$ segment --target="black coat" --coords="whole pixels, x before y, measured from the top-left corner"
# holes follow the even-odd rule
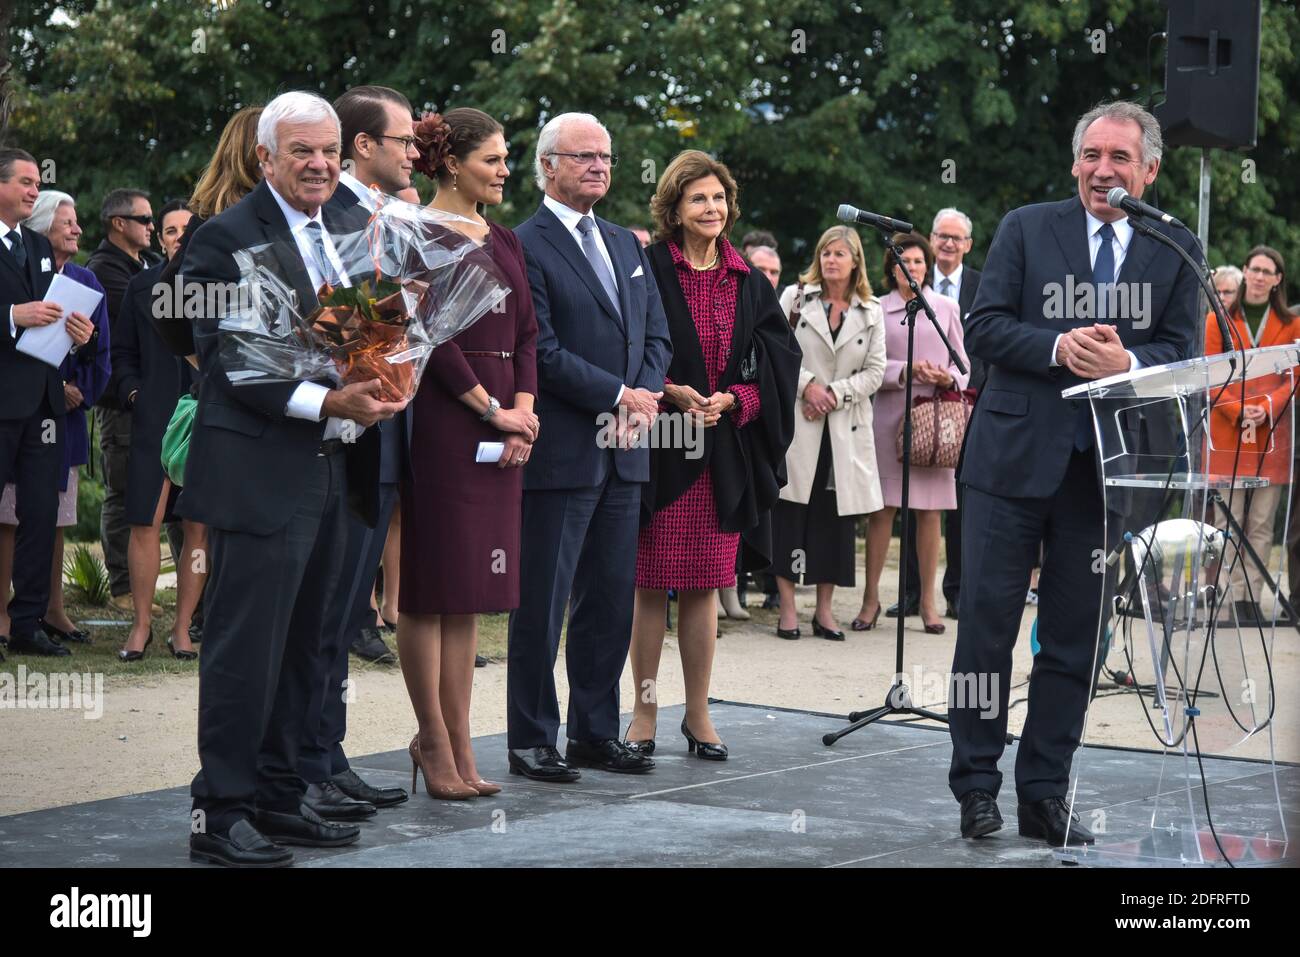
[[[717,391],[726,391],[735,384],[756,384],[760,390],[760,417],[738,429],[730,414],[724,415],[715,427],[704,429],[703,455],[689,459],[684,448],[651,448],[650,480],[642,489],[642,522],[683,495],[705,469],[709,469],[721,531],[742,533],[741,568],[749,572],[771,565],[770,511],[786,482],[785,455],[793,438],[795,405],[801,352],[769,281],[759,270],[751,270],[740,280],[729,361],[717,384]],[[706,368],[695,325],[684,296],[666,243],[657,243],[646,249],[663,303],[674,351],[667,375],[674,384],[689,386],[702,394],[710,394]]]
[[[105,238],[87,260],[86,267],[94,274],[104,289],[109,321],[110,343],[119,334],[118,323],[128,283],[143,270],[154,266],[157,261],[148,251],[143,252],[139,260],[134,259],[117,246]],[[109,383],[96,406],[117,410],[123,408],[119,396],[116,369],[113,368]]]
[[[131,412],[131,431],[125,511],[128,524],[151,525],[164,478],[161,462],[161,451],[163,436],[180,396],[188,392],[193,378],[189,364],[171,353],[149,320],[154,304],[154,287],[160,280],[164,264],[158,264],[140,273],[131,280],[123,297],[116,326],[116,338],[111,339],[111,357],[120,405]]]
[[[292,515],[298,496],[294,477],[310,466],[322,441],[325,421],[314,422],[285,415],[289,400],[300,382],[231,385],[221,353],[239,334],[218,329],[221,315],[204,315],[195,321],[195,342],[199,357],[202,382],[178,511],[186,518],[220,529],[266,536],[283,528]],[[295,290],[300,308],[311,308],[317,300],[310,278],[270,187],[264,181],[239,203],[204,223],[189,242],[181,272],[184,283],[237,283],[240,275],[233,254],[249,247],[267,246],[258,259]],[[373,528],[378,514],[379,432],[369,427],[346,449],[349,505]],[[338,196],[349,190],[340,190],[325,208],[326,226],[332,231],[351,232],[365,225],[352,214],[360,206]]]
[[[16,349],[17,342],[26,332],[25,327],[18,327],[16,337],[10,335],[9,316],[11,307],[43,298],[55,274],[52,248],[44,236],[20,225],[22,239],[27,255],[25,271],[0,241],[0,420],[25,419],[36,413],[43,394],[56,416],[65,414],[63,382],[59,369]]]

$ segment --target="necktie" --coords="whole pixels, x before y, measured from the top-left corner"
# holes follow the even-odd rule
[[[953,298],[953,286],[951,281],[948,277],[944,277],[941,283],[940,292],[941,294],[950,298]]]
[[[27,259],[26,251],[21,236],[21,230],[17,229],[10,232],[8,238],[11,245],[9,250],[21,268],[25,268]]]
[[[314,253],[314,259],[317,270],[322,279],[332,285],[338,285],[338,277],[329,258],[325,247],[322,227],[317,221],[311,221],[306,224]]]
[[[596,243],[596,239],[593,233],[596,224],[592,218],[584,216],[578,223],[578,228],[582,236],[582,248],[585,255],[615,310],[619,312],[619,295],[614,279]]]
[[[1105,223],[1098,232],[1101,242],[1093,267],[1093,287],[1096,299],[1096,316],[1099,321],[1107,318],[1107,301],[1110,289],[1114,283],[1114,255],[1112,242],[1114,237],[1114,230],[1110,223]],[[1080,451],[1086,451],[1092,447],[1094,440],[1094,434],[1090,404],[1079,400],[1078,404],[1074,446]]]

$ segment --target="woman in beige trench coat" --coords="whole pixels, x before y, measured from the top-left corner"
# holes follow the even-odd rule
[[[844,640],[830,607],[835,585],[855,586],[856,517],[884,507],[876,469],[871,398],[881,385],[886,361],[882,310],[869,285],[862,246],[855,230],[838,225],[826,231],[817,244],[811,266],[800,276],[800,285],[787,287],[780,299],[786,316],[796,316],[795,333],[803,353],[794,439],[786,458],[788,481],[773,512],[773,569],[782,601],[777,635],[789,639],[801,637],[793,595],[797,581],[818,586],[812,633],[831,640]]]

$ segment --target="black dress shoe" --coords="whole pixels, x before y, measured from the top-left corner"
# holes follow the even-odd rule
[[[841,630],[833,630],[822,625],[814,618],[812,623],[814,635],[822,637],[828,640],[837,641],[845,641],[845,633]]]
[[[474,664],[475,668],[481,668],[486,667],[489,662],[485,657],[476,654]]]
[[[40,618],[38,622],[41,629],[51,638],[59,641],[86,644],[91,644],[92,640],[88,633],[74,627],[71,631],[66,632],[56,628]]]
[[[202,625],[197,623],[193,623],[189,626],[188,633],[189,637],[192,644],[196,644],[202,642],[203,630]]]
[[[50,638],[42,630],[38,630],[29,636],[12,635],[9,639],[7,647],[9,652],[14,654],[58,657],[71,655],[71,651]]]
[[[693,754],[703,760],[723,761],[727,760],[729,752],[727,746],[720,742],[713,743],[700,741],[690,732],[685,718],[683,718],[680,730],[688,742],[688,753]]]
[[[995,800],[989,792],[982,789],[973,789],[961,797],[961,834],[963,838],[970,839],[981,837],[1001,829],[1003,820]]]
[[[1095,838],[1091,831],[1080,822],[1077,814],[1071,814],[1066,799],[1057,796],[1030,803],[1019,803],[1017,809],[1019,834],[1026,837],[1046,840],[1051,846],[1062,847],[1068,845],[1094,844]]]
[[[779,596],[773,595],[766,595],[761,606],[763,610],[774,610],[779,609],[780,605]]]
[[[293,854],[289,849],[271,842],[247,821],[241,820],[231,827],[228,835],[206,834],[192,834],[190,838],[190,860],[211,863],[229,867],[246,868],[264,868],[288,866],[293,863]]]
[[[359,840],[360,830],[356,825],[330,822],[325,820],[308,806],[301,805],[297,814],[258,810],[253,824],[269,840],[282,844],[319,847],[337,847],[351,844]]]
[[[945,613],[945,617],[952,620],[958,620],[958,605],[954,601],[947,604]]]
[[[352,652],[362,659],[378,663],[391,664],[396,662],[396,658],[389,647],[380,636],[379,631],[373,628],[363,628],[352,642],[350,647]]]
[[[648,772],[655,767],[655,762],[647,756],[631,751],[619,741],[615,739],[605,739],[600,741],[586,742],[568,741],[565,757],[567,762],[573,767],[587,767],[610,772],[636,774]]]
[[[508,749],[509,772],[541,781],[567,783],[579,780],[582,774],[561,757],[557,749],[550,746],[543,746],[529,749]]]
[[[913,617],[919,614],[919,597],[914,601],[909,601],[906,605],[904,617]],[[900,603],[895,603],[887,608],[885,614],[887,618],[895,618],[899,617]]]
[[[352,798],[346,794],[331,781],[318,783],[309,783],[301,802],[325,820],[340,820],[344,821],[365,819],[374,815],[377,809],[373,804]]]
[[[366,802],[378,808],[395,806],[408,800],[408,792],[398,787],[375,787],[362,780],[351,768],[333,776],[330,781],[347,796],[356,800]]]

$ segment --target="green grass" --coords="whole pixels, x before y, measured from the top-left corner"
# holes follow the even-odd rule
[[[28,672],[70,671],[100,673],[110,678],[148,676],[197,674],[199,662],[174,659],[164,645],[174,623],[175,588],[164,588],[156,592],[155,601],[164,607],[163,614],[153,618],[154,639],[141,662],[123,663],[116,656],[128,637],[131,617],[110,606],[91,606],[68,601],[66,607],[72,621],[80,623],[89,620],[110,620],[126,622],[126,627],[81,625],[92,637],[92,645],[68,643],[72,657],[53,658],[5,653],[5,661],[0,663],[0,673],[15,674],[19,665],[26,665]],[[479,653],[495,662],[504,662],[506,658],[508,614],[481,615],[479,629]],[[358,670],[396,667],[365,662],[353,656],[350,667]],[[385,642],[396,654],[396,642],[393,634],[385,634]],[[201,655],[203,646],[201,642],[196,647]]]

